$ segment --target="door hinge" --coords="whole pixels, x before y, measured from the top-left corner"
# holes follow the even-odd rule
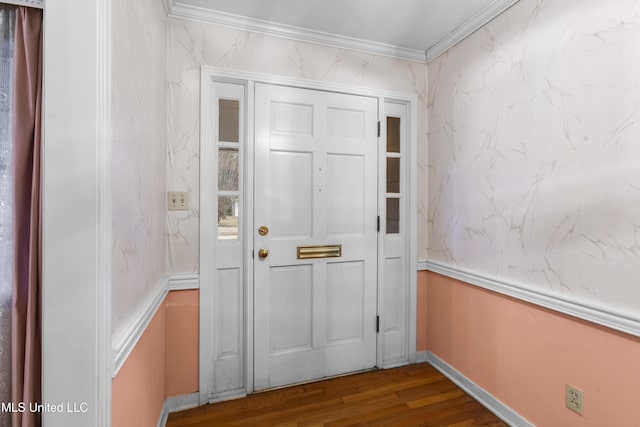
[[[376,316],[376,333],[380,332],[379,331],[380,316],[379,318],[379,316]]]
[[[380,232],[380,216],[377,216],[377,232]]]
[[[381,123],[379,120],[377,123],[377,136],[380,137],[381,135]]]

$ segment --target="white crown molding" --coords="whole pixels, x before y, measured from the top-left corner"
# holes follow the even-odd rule
[[[2,3],[13,4],[11,5],[22,6],[31,7],[33,8],[44,9],[44,0],[3,0]]]
[[[531,427],[534,425],[503,403],[487,392],[461,373],[431,352],[426,351],[426,361],[466,392],[501,419],[511,426],[520,427]]]
[[[428,63],[469,36],[505,11],[520,0],[495,0],[467,21],[458,27],[453,31],[426,51],[426,62]]]
[[[311,43],[335,48],[352,50],[369,54],[379,55],[424,63],[426,59],[424,51],[399,47],[387,44],[343,36],[304,28],[281,24],[208,9],[180,3],[173,0],[164,0],[170,17],[212,24],[237,30],[248,31],[303,42]]]
[[[128,326],[118,333],[114,333],[113,342],[113,376],[114,378],[129,356],[144,333],[168,293],[168,278],[165,278],[160,281],[155,290],[149,293],[139,308]]]
[[[640,337],[640,318],[629,313],[615,310],[609,307],[598,306],[588,302],[570,300],[561,295],[539,291],[517,284],[511,283],[492,277],[487,277],[477,273],[440,263],[435,261],[427,260],[427,270],[433,272],[505,295],[528,302],[565,314],[632,335]]]
[[[167,15],[168,16],[169,16],[172,10],[175,5],[175,0],[163,0],[163,4],[164,4]]]
[[[427,264],[427,260],[425,259],[419,259],[417,262],[417,271],[424,271],[428,270]]]

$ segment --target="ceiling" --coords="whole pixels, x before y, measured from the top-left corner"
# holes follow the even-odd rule
[[[166,0],[169,14],[184,18],[195,13],[213,18],[219,24],[225,21],[239,26],[243,20],[251,30],[263,28],[286,33],[308,34],[312,42],[319,37],[353,42],[361,46],[367,44],[372,47],[386,48],[387,52],[397,51],[399,56],[411,56],[422,61],[429,60],[429,50],[435,56],[462,39],[515,3],[518,0]]]

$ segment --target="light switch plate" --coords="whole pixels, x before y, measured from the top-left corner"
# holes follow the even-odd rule
[[[189,192],[168,192],[168,210],[189,210]]]

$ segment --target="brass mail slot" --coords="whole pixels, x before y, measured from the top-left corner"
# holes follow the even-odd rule
[[[325,245],[323,246],[297,246],[297,259],[329,258],[334,257],[342,257],[342,245]]]

